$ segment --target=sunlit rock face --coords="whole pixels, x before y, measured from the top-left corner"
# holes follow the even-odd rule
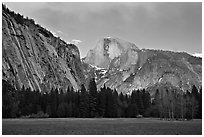
[[[68,44],[59,38],[53,36],[50,32],[38,25],[29,20],[23,20],[16,18],[3,8],[2,13],[2,70],[3,78],[13,84],[17,88],[22,88],[23,84],[27,88],[29,87],[33,90],[38,90],[42,92],[48,91],[52,88],[61,88],[65,91],[68,87],[72,87],[76,90],[80,89],[81,83],[82,85],[84,81],[84,77],[78,48],[72,44]]]
[[[132,64],[136,64],[137,62],[138,55],[137,51],[138,49],[135,44],[125,41],[116,38],[112,38],[108,37],[106,38],[104,38],[98,41],[94,49],[89,51],[84,61],[86,63],[102,68],[108,68],[112,65],[121,69],[128,69],[128,67]]]
[[[131,43],[115,38],[106,38],[99,40],[94,49],[90,51],[84,59],[82,59],[86,78],[95,77],[99,88],[105,85],[113,89],[115,88],[119,92],[128,93],[135,89],[151,89],[156,86],[163,85],[169,85],[183,91],[190,90],[192,85],[196,85],[199,89],[202,85],[202,59],[195,57],[183,52],[176,52],[157,50],[140,49],[135,46],[135,44]]]

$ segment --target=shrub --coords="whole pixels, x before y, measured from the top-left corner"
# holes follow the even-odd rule
[[[44,111],[40,111],[36,114],[32,114],[27,116],[23,116],[20,118],[48,118],[50,116],[48,114],[43,112]]]
[[[143,118],[143,115],[137,115],[137,118]]]

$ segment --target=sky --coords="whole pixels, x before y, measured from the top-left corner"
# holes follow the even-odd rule
[[[76,3],[72,3],[68,2],[64,3],[60,2],[52,3],[51,2],[47,3],[40,2],[36,3],[14,2],[5,2],[8,8],[24,15],[34,19],[36,23],[37,23],[54,33],[66,41],[76,43],[80,51],[81,57],[85,57],[88,51],[94,48],[98,40],[104,37],[116,37],[136,44],[139,48],[158,49],[176,51],[183,51],[192,54],[202,52],[202,3],[180,3],[176,2],[174,3],[166,2],[162,3],[136,2],[122,2],[110,3],[112,2],[104,3],[89,3],[91,2],[84,3],[80,2]]]

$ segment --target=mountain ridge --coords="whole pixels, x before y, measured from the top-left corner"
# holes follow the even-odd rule
[[[83,64],[85,67],[85,76],[86,78],[91,76],[96,78],[98,86],[98,88],[102,87],[104,84],[109,87],[115,88],[120,92],[126,93],[135,89],[139,89],[146,88],[153,86],[159,83],[171,83],[172,86],[184,90],[190,89],[192,85],[196,85],[196,87],[200,88],[202,83],[202,59],[193,56],[185,52],[177,52],[160,50],[144,49],[139,49],[135,50],[133,55],[127,53],[131,53],[131,48],[130,51],[126,51],[126,56],[119,56],[112,59],[108,60],[109,66],[104,70],[105,74],[102,75],[100,71],[95,69],[89,65],[84,65],[85,64],[90,64],[93,66],[98,66],[98,62],[95,63],[91,60],[89,63],[89,58],[93,58],[97,61],[97,56],[87,56],[88,60],[87,58],[82,59]],[[134,63],[124,63],[119,61],[125,58],[125,62],[129,61]],[[100,42],[101,46],[105,46],[109,43],[105,43],[105,39],[104,42]],[[88,74],[91,70],[93,74]],[[98,46],[97,43],[95,49]],[[105,53],[104,56],[107,56]],[[108,38],[111,40],[112,38]],[[109,58],[105,57],[103,58]]]

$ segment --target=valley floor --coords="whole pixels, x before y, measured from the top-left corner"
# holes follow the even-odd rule
[[[70,135],[83,135],[81,134],[90,135],[88,134],[97,135],[159,135],[157,134],[164,135],[174,135],[178,134],[187,135],[202,135],[202,120],[180,121],[167,121],[150,118],[143,118],[139,119],[133,118],[49,118],[47,119],[2,119],[2,134],[5,135],[9,134],[12,135],[20,134],[27,135],[41,134],[46,135],[50,134],[61,135],[65,134]]]

